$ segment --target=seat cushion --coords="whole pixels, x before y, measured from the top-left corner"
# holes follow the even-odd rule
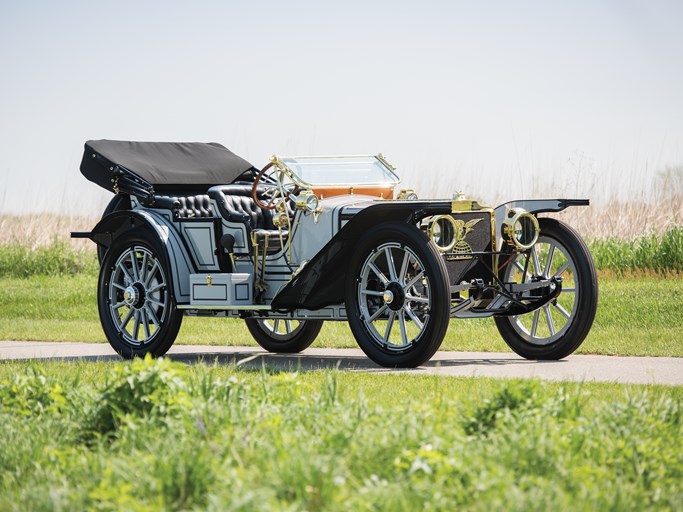
[[[201,194],[200,195],[186,196],[160,196],[161,198],[176,201],[180,204],[180,208],[177,211],[177,216],[182,219],[193,218],[209,218],[214,216],[209,195]]]
[[[226,220],[233,222],[244,222],[248,224],[251,229],[263,229],[270,230],[275,229],[272,220],[272,210],[264,210],[257,206],[251,195],[252,185],[233,184],[229,185],[216,186],[209,189],[208,194],[216,203],[221,214]]]
[[[208,191],[209,196],[216,202],[219,211],[223,218],[231,222],[242,222],[246,224],[249,233],[254,233],[257,245],[263,250],[264,246],[267,253],[278,252],[281,248],[280,231],[273,223],[273,210],[259,208],[252,197],[252,184],[231,184],[211,187]],[[282,235],[286,243],[288,235],[288,230],[283,230]],[[294,213],[288,203],[287,209],[291,219]]]

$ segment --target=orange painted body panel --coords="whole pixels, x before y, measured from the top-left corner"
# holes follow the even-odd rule
[[[356,187],[352,186],[334,187],[317,186],[313,188],[313,192],[320,198],[327,198],[342,195],[354,194],[372,196],[385,199],[393,199],[393,187],[389,186],[366,186]]]

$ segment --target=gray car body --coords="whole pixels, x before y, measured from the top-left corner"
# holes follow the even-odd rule
[[[264,279],[266,287],[262,305],[251,307],[225,305],[221,307],[201,308],[191,306],[190,276],[200,274],[217,274],[222,272],[217,244],[220,234],[232,234],[235,238],[236,272],[254,274],[253,260],[249,256],[248,235],[243,224],[230,222],[221,218],[216,204],[212,202],[213,218],[201,219],[174,219],[172,210],[144,206],[131,196],[131,210],[117,211],[106,216],[91,230],[90,237],[105,248],[128,230],[144,226],[156,238],[163,248],[171,274],[173,294],[177,306],[190,314],[197,314],[202,309],[213,309],[229,316],[239,316],[241,311],[258,310],[260,315],[278,317],[298,318],[345,319],[346,315],[343,303],[343,291],[329,294],[324,301],[316,300],[316,291],[343,282],[346,270],[343,265],[335,265],[335,269],[315,268],[316,262],[323,261],[336,249],[335,262],[348,262],[354,243],[367,229],[381,222],[400,222],[417,223],[421,218],[450,212],[451,200],[409,201],[384,201],[365,196],[346,195],[321,200],[318,215],[298,210],[292,222],[292,230],[279,251],[266,256]],[[494,208],[495,225],[500,226],[511,209],[522,208],[531,213],[558,212],[570,206],[587,204],[587,200],[559,199],[509,201]],[[501,249],[502,237],[496,236],[497,250]],[[292,301],[291,296],[304,297]]]

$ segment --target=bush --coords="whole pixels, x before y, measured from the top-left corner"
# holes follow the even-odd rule
[[[106,380],[93,409],[87,414],[88,418],[85,425],[86,436],[107,436],[115,433],[120,428],[125,426],[134,427],[137,421],[146,420],[162,425],[180,417],[184,410],[189,407],[190,403],[185,382],[182,377],[186,368],[165,358],[153,359],[149,354],[143,359],[135,359],[129,364],[117,365]]]
[[[66,398],[62,386],[57,382],[50,380],[39,370],[29,366],[24,374],[16,374],[10,379],[3,380],[0,384],[0,410],[11,411],[26,416],[40,415],[45,412],[59,412],[66,404]]]
[[[462,423],[463,429],[467,435],[479,434],[485,434],[495,427],[500,418],[536,405],[538,386],[538,382],[532,381],[518,384],[512,383],[499,387],[490,398],[485,399],[476,406],[472,414],[466,417]]]

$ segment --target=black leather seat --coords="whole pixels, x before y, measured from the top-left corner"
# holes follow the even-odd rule
[[[222,217],[230,222],[240,222],[245,224],[249,237],[253,231],[257,242],[261,248],[266,247],[267,252],[275,252],[281,248],[280,237],[280,231],[273,223],[273,210],[263,209],[257,206],[251,195],[252,189],[252,184],[232,184],[211,187],[207,193],[216,203]],[[287,238],[289,232],[283,229],[282,235]]]
[[[212,209],[209,195],[203,194],[190,196],[156,196],[160,199],[163,199],[178,203],[180,206],[173,213],[180,219],[203,218],[210,218],[214,216]]]

